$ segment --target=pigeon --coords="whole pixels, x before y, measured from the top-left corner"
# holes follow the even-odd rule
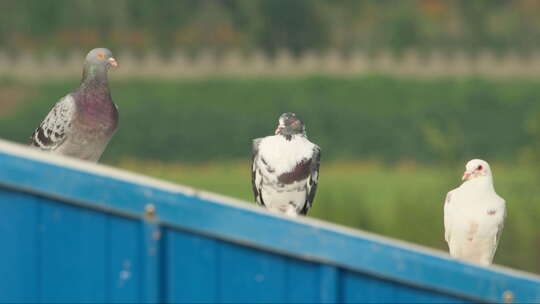
[[[447,193],[444,205],[444,217],[445,239],[449,247],[450,255],[456,258],[483,265],[491,265],[501,235],[506,215],[505,200],[496,194],[494,187],[491,170],[487,162],[479,159],[473,159],[466,164],[466,169],[462,179],[464,182],[457,188]]]
[[[112,101],[108,85],[107,75],[109,68],[118,66],[117,62],[112,56],[111,51],[105,48],[97,48],[92,50],[87,54],[84,66],[82,79],[80,87],[59,100],[34,132],[31,138],[31,145],[41,150],[94,162],[98,161],[117,128],[118,122],[118,111],[116,106]]]
[[[295,113],[284,113],[279,118],[279,123],[275,131],[275,135],[253,139],[252,177],[253,190],[256,202],[273,212],[281,213],[289,216],[306,215],[313,203],[318,183],[320,155],[320,148],[307,139],[304,123]]]

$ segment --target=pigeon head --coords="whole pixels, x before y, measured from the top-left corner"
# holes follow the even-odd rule
[[[305,135],[305,128],[304,124],[301,120],[297,115],[293,113],[288,112],[283,114],[279,117],[279,122],[275,132],[276,135],[282,135],[289,138],[293,135]]]
[[[111,67],[117,67],[118,65],[117,61],[113,58],[112,53],[111,51],[105,48],[95,48],[88,53],[86,57],[86,65],[97,66],[99,66],[107,68],[107,69]]]
[[[479,159],[473,159],[468,162],[465,167],[466,169],[462,178],[462,180],[469,180],[484,176],[491,176],[491,170],[489,165],[486,161]]]
[[[107,72],[110,67],[115,67],[119,65],[112,56],[111,51],[105,48],[97,48],[92,50],[87,54],[83,71],[83,77],[82,81],[83,87],[90,87],[92,83],[99,83],[103,84],[107,82]]]

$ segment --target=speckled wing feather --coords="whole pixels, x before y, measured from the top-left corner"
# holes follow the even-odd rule
[[[308,211],[311,207],[313,203],[317,188],[319,172],[321,151],[319,147],[315,145],[313,151],[313,155],[310,164],[310,175],[306,187],[307,187],[306,202],[304,206],[300,212],[301,215],[306,215]]]
[[[32,142],[31,145],[39,148],[43,150],[52,151],[58,148],[66,139],[75,111],[75,102],[70,93],[55,104],[55,105],[40,125],[34,132],[31,138]]]
[[[259,145],[262,138],[258,138],[253,140],[252,153],[252,188],[256,202],[260,205],[264,206],[264,202],[262,198],[261,192],[262,182],[262,177],[257,164],[257,159],[259,151]]]

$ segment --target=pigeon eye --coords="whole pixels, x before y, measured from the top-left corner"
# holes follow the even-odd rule
[[[105,57],[104,54],[105,53],[99,53],[97,54],[98,58],[103,59]]]
[[[482,170],[483,168],[482,164],[481,166],[480,164],[477,168],[477,170]]]

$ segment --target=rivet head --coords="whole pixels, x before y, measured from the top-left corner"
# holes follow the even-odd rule
[[[513,303],[514,299],[514,294],[510,291],[508,290],[503,293],[503,297],[504,303]]]
[[[148,217],[154,217],[155,215],[156,209],[154,205],[152,204],[147,204],[145,207],[145,212]]]

